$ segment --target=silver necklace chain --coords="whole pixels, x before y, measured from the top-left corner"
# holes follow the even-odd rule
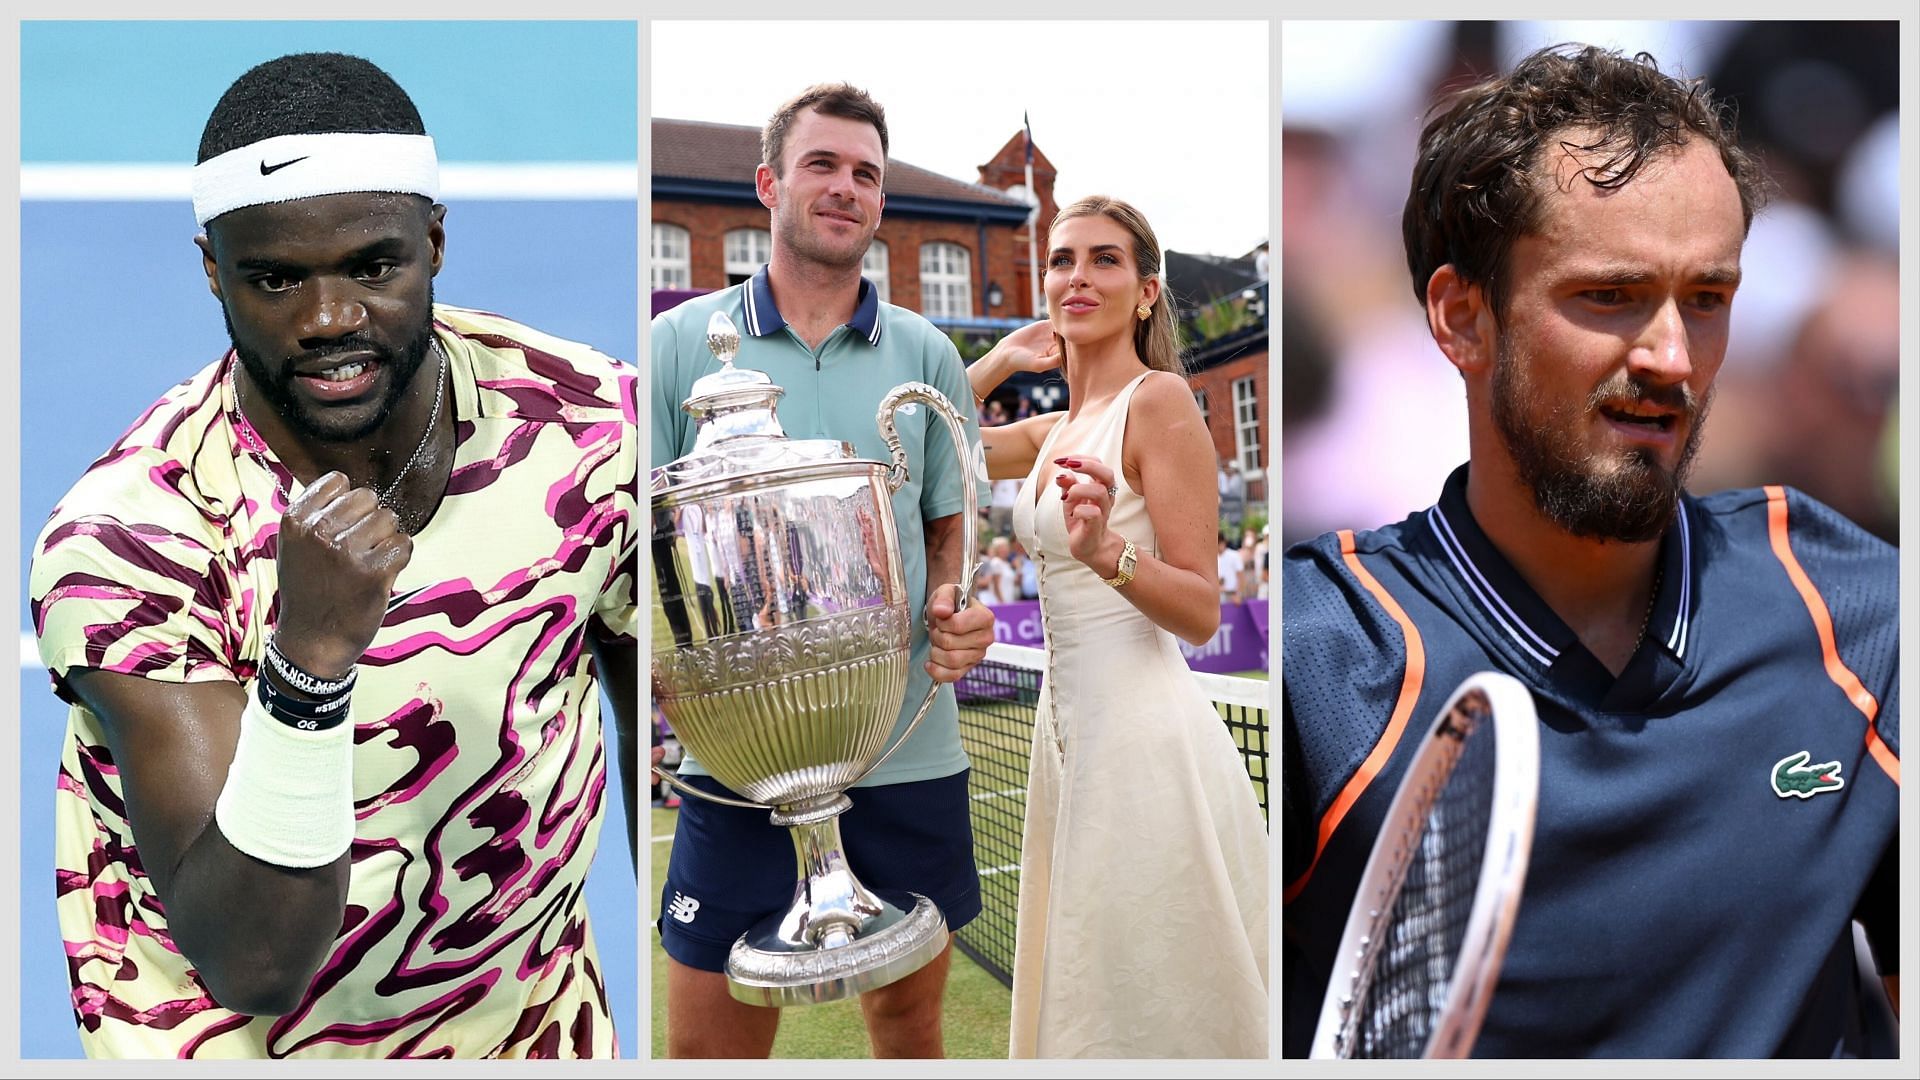
[[[446,379],[446,358],[435,339],[430,339],[430,345],[439,360],[435,383],[435,396],[430,416],[420,439],[410,456],[400,471],[388,485],[377,493],[378,501],[401,518],[403,527],[410,523],[394,500],[403,482],[420,459],[428,446],[436,429],[443,402]]]
[[[376,492],[376,500],[398,517],[404,531],[414,532],[412,518],[394,501],[402,484],[420,460],[433,436],[443,404],[446,376],[447,358],[434,338],[429,343],[438,360],[434,400],[429,419],[419,441],[408,459],[394,479]],[[264,457],[267,448],[244,418],[240,406],[235,368],[230,367],[228,373],[229,388],[233,398],[236,418],[243,421],[236,426],[248,451],[273,479],[276,490],[285,504],[291,504],[292,498],[284,486],[279,470],[274,469]]]

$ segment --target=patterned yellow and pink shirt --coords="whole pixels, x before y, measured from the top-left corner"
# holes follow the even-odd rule
[[[292,477],[261,445],[233,401],[230,353],[166,394],[71,488],[36,542],[30,587],[41,656],[70,711],[55,808],[58,910],[83,1046],[91,1057],[572,1057],[612,1055],[615,1043],[582,890],[602,823],[609,755],[588,636],[637,642],[638,464],[636,372],[584,346],[548,336],[495,315],[440,305],[434,309],[437,338],[448,356],[457,450],[446,494],[393,588],[398,602],[362,659],[353,701],[356,826],[347,910],[332,951],[297,1008],[283,1017],[248,1017],[216,1005],[173,941],[126,819],[119,777],[99,720],[66,690],[66,673],[94,667],[169,683],[252,680],[277,615],[276,538]]]

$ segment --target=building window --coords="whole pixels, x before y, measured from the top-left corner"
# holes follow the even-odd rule
[[[651,286],[652,290],[691,288],[690,273],[690,243],[688,230],[680,226],[663,223],[653,223],[651,227]]]
[[[1243,474],[1250,477],[1258,475],[1261,468],[1261,457],[1259,441],[1259,408],[1254,377],[1235,379],[1232,384],[1235,430],[1235,454]]]
[[[724,237],[725,273],[729,287],[748,280],[770,260],[771,236],[767,230],[746,228],[728,231]]]
[[[1196,405],[1203,419],[1203,426],[1207,425],[1210,420],[1208,397],[1206,389],[1197,387],[1192,390]]]
[[[920,250],[921,314],[929,319],[948,318],[966,318],[972,316],[970,256],[967,249],[957,244],[941,242],[922,245]]]
[[[878,292],[878,299],[882,302],[890,302],[890,265],[888,245],[883,241],[875,239],[870,245],[863,259],[862,272],[864,277],[873,282]]]

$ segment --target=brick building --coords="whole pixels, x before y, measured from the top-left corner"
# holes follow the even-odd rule
[[[1034,219],[1038,233],[1031,248],[1039,255],[1040,265],[1036,273],[1029,255],[1029,230],[1025,224],[1016,229],[1013,237],[1015,289],[1030,297],[1038,278],[1044,274],[1045,230],[1058,212],[1054,191],[1057,170],[1037,145],[1033,149],[1033,191],[1038,203],[1038,212]],[[1022,202],[1026,202],[1026,139],[1024,131],[1015,133],[987,163],[978,167],[979,183],[989,188],[1007,192]],[[1024,310],[1036,316],[1038,311],[1029,298]]]
[[[1178,303],[1184,349],[1190,372],[1189,380],[1206,421],[1220,461],[1236,460],[1247,483],[1249,503],[1257,506],[1267,499],[1266,473],[1270,463],[1268,399],[1268,284],[1256,268],[1253,255],[1236,259],[1169,251],[1166,256],[1167,287]]]
[[[1000,335],[1035,317],[1030,272],[1025,134],[1017,130],[978,170],[978,183],[949,178],[893,157],[887,164],[885,210],[863,274],[882,286],[882,299],[917,312],[964,339],[969,357],[985,351]],[[656,312],[690,294],[723,288],[752,276],[770,257],[769,213],[756,197],[753,176],[760,159],[759,128],[684,120],[652,120],[651,284]],[[1169,250],[1165,269],[1169,289],[1177,302],[1196,400],[1203,410],[1219,458],[1239,460],[1251,504],[1265,501],[1268,459],[1266,286],[1252,259],[1189,255]],[[1066,407],[1065,386],[1057,374],[1016,374],[994,394],[1011,412],[1022,396],[1041,411]],[[1055,167],[1036,146],[1032,170],[1041,231],[1055,216]],[[1035,246],[1044,261],[1044,231]]]
[[[1033,317],[1026,284],[1025,225],[1030,211],[1024,200],[987,187],[946,177],[895,158],[886,163],[886,207],[863,272],[882,287],[882,299],[918,312],[945,329],[989,319],[1024,320]],[[657,118],[652,121],[651,287],[655,290],[715,290],[746,279],[768,260],[771,246],[768,212],[757,200],[753,179],[760,157],[759,128]]]
[[[1202,367],[1190,359],[1195,368],[1189,379],[1206,420],[1220,461],[1237,460],[1247,481],[1249,502],[1257,504],[1267,500],[1266,472],[1270,461],[1267,408],[1269,352],[1263,328],[1258,342],[1210,366]]]

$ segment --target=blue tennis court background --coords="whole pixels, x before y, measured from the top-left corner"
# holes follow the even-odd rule
[[[22,167],[46,163],[131,164],[190,163],[207,113],[231,80],[254,63],[291,51],[337,50],[365,56],[392,73],[417,103],[445,163],[634,163],[637,159],[637,31],[634,23],[167,23],[26,22],[20,26]],[[78,475],[161,393],[216,358],[229,344],[202,272],[190,206],[183,199],[90,202],[29,199],[21,205],[21,548],[24,559],[53,506]],[[448,196],[446,267],[435,282],[438,300],[490,310],[630,361],[637,356],[637,198],[462,200]],[[66,713],[38,666],[23,665],[20,711],[21,1055],[28,1059],[79,1056],[66,964],[54,912],[51,810]],[[637,1056],[644,1041],[638,1023],[639,906],[622,807],[611,782],[602,842],[585,890],[623,1056]],[[31,634],[24,563],[20,566],[22,642]]]

